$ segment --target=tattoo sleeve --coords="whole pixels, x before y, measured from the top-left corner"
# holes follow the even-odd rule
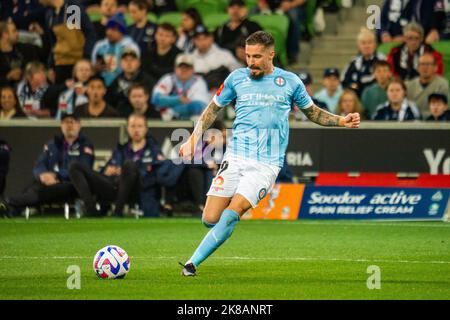
[[[210,103],[200,116],[200,118],[195,127],[192,136],[197,140],[201,138],[203,134],[212,124],[215,120],[217,116],[217,115],[221,108],[212,101]]]
[[[340,126],[339,122],[341,118],[341,116],[336,115],[324,110],[320,108],[315,105],[312,106],[306,109],[301,109],[301,110],[306,116],[309,120],[313,122],[322,126]]]

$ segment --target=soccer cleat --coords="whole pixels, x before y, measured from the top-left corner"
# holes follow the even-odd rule
[[[179,263],[182,267],[183,265],[183,269],[181,273],[182,276],[196,276],[196,269],[193,263],[189,263],[185,265],[180,262]]]

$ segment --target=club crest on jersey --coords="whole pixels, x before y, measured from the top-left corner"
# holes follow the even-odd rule
[[[277,86],[282,87],[286,84],[286,80],[282,77],[276,77],[274,81]]]
[[[259,200],[261,200],[265,197],[267,193],[267,189],[265,188],[263,188],[259,191],[258,196]]]

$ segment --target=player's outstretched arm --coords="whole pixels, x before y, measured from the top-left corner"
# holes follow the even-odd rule
[[[193,132],[187,142],[182,145],[180,149],[179,154],[182,158],[190,159],[193,157],[197,143],[202,137],[205,131],[212,125],[216,118],[219,111],[220,111],[220,107],[212,100],[203,112],[200,117],[195,127]]]
[[[301,109],[308,119],[313,122],[322,126],[331,126],[353,128],[358,128],[360,123],[360,115],[357,113],[351,113],[346,116],[345,117],[333,114],[327,111],[322,109],[315,105],[314,105],[306,109]]]

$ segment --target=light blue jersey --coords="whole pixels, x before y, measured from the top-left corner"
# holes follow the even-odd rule
[[[214,97],[214,101],[218,106],[223,107],[235,100],[236,118],[233,125],[232,136],[226,152],[237,156],[255,160],[282,167],[289,138],[289,114],[293,104],[304,110],[313,105],[313,101],[307,93],[303,83],[298,76],[293,73],[277,68],[270,74],[256,80],[250,77],[250,68],[240,68],[230,74],[219,89]]]

